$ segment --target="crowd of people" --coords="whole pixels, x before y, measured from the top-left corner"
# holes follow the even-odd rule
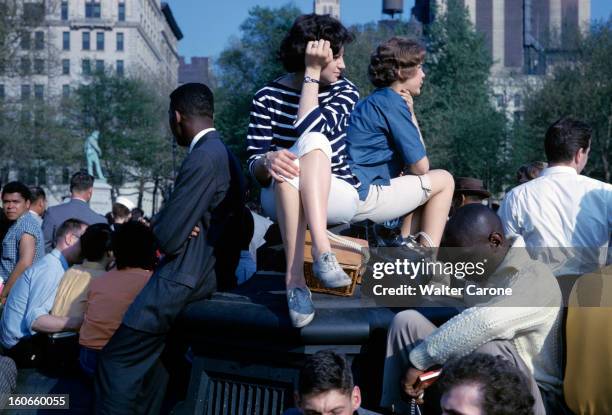
[[[565,116],[550,126],[543,141],[547,162],[528,163],[517,171],[517,186],[508,192],[499,207],[485,201],[492,196],[479,178],[453,177],[447,170],[431,168],[415,107],[426,77],[423,68],[425,48],[414,40],[394,36],[373,50],[368,72],[376,91],[361,101],[357,87],[343,76],[345,46],[353,40],[349,31],[331,16],[302,15],[295,22],[280,45],[279,58],[287,73],[265,85],[253,98],[247,138],[248,170],[260,187],[262,213],[279,224],[286,260],[285,283],[290,322],[296,329],[311,324],[316,310],[304,276],[304,248],[307,229],[312,241],[313,274],[328,289],[351,285],[352,281],[338,261],[329,241],[328,226],[366,221],[396,229],[396,235],[380,244],[428,254],[431,261],[458,261],[445,248],[459,249],[462,261],[485,260],[484,275],[467,285],[511,288],[515,297],[464,298],[465,309],[438,328],[415,309],[399,312],[389,327],[380,412],[413,414],[429,384],[419,378],[440,366],[438,410],[450,414],[560,414],[569,411],[563,399],[563,292],[557,280],[566,276],[576,277],[608,264],[612,217],[612,185],[580,175],[588,160],[592,131],[585,123]],[[240,163],[223,143],[214,126],[213,93],[203,84],[184,84],[170,94],[170,126],[178,144],[189,149],[169,198],[151,222],[128,198],[119,197],[106,218],[90,209],[94,177],[82,171],[72,175],[69,198],[68,202],[47,208],[44,189],[10,181],[2,189],[2,229],[0,342],[5,356],[21,367],[36,365],[41,355],[40,346],[51,333],[78,332],[81,369],[93,380],[97,413],[159,413],[169,376],[160,358],[176,318],[188,303],[208,298],[216,289],[231,289],[257,271],[247,250],[257,222],[245,205],[245,181]],[[302,413],[337,414],[368,413],[360,408],[361,394],[345,359],[330,350],[310,357],[301,373],[296,403]],[[578,402],[572,409],[581,411],[591,404]]]

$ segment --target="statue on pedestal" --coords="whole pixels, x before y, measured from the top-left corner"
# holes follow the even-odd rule
[[[89,174],[102,181],[107,181],[103,174],[101,168],[100,158],[102,154],[101,150],[98,143],[99,135],[99,130],[95,130],[86,138],[85,142],[84,149],[87,162],[87,170]],[[95,168],[95,175],[94,172],[94,166]]]

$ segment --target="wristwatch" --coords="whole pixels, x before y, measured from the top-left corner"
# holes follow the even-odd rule
[[[320,84],[320,81],[317,79],[311,77],[307,75],[304,78],[304,83],[313,83]]]

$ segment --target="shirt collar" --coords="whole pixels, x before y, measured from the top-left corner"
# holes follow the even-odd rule
[[[489,283],[492,279],[505,278],[515,275],[528,261],[529,257],[525,248],[525,243],[521,235],[508,240],[511,246],[502,262],[488,280]]]
[[[38,213],[32,210],[29,210],[30,214],[36,218],[41,218],[40,214],[39,216]]]
[[[215,131],[215,128],[209,128],[201,131],[193,138],[191,143],[189,147],[189,153],[191,152],[197,143],[203,136],[212,131]]]
[[[60,262],[65,272],[69,267],[69,265],[66,259],[62,253],[58,249],[54,249],[51,251],[51,255],[55,256]]]
[[[540,176],[546,176],[554,174],[567,173],[576,175],[578,174],[576,170],[572,167],[568,166],[563,166],[559,166],[549,167],[545,169],[541,172]]]

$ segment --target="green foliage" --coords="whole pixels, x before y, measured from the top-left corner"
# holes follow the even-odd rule
[[[519,128],[522,148],[532,150],[527,153],[531,160],[544,159],[543,142],[546,129],[556,120],[563,116],[569,115],[586,122],[593,128],[593,133],[589,161],[583,174],[609,182],[611,178],[610,165],[612,158],[610,145],[612,138],[612,78],[609,73],[612,66],[612,19],[593,27],[590,34],[583,39],[578,40],[579,51],[573,60],[557,67],[551,76],[546,79],[542,87],[531,91],[525,104],[525,121]]]
[[[426,37],[428,52],[426,59],[426,77],[422,95],[415,99],[415,110],[419,119],[433,167],[446,169],[456,176],[469,176],[483,179],[492,190],[500,190],[502,185],[504,160],[501,145],[505,140],[505,116],[496,110],[491,101],[491,90],[488,81],[489,73],[492,62],[485,46],[483,37],[474,30],[469,21],[467,12],[458,1],[449,1],[447,13],[441,16],[430,27]]]
[[[279,46],[283,38],[290,28],[295,18],[301,14],[300,10],[291,4],[277,9],[257,6],[249,10],[249,16],[240,27],[241,37],[233,42],[221,55],[218,62],[218,86],[215,91],[216,103],[216,113],[215,124],[231,149],[244,161],[246,157],[246,148],[245,144],[247,132],[250,107],[252,98],[256,91],[270,81],[284,73],[282,66],[276,58]]]
[[[98,72],[92,78],[90,83],[80,86],[76,92],[77,99],[72,121],[81,129],[81,140],[96,129],[100,132],[99,143],[103,153],[101,158],[104,172],[116,195],[118,190],[127,181],[145,182],[171,178],[172,160],[170,135],[167,128],[167,103],[153,88],[142,80],[113,76]]]

